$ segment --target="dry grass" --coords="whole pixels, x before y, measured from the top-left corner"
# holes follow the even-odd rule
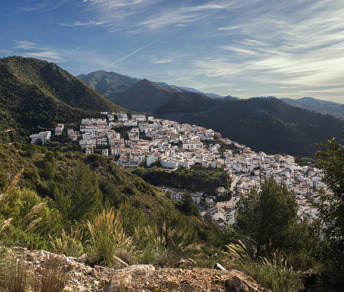
[[[28,291],[30,286],[30,272],[24,260],[20,257],[15,257],[14,255],[10,255],[8,250],[2,247],[1,246],[0,255],[0,291],[17,292]]]
[[[67,281],[66,275],[62,269],[62,261],[60,257],[55,255],[50,255],[43,265],[41,273],[36,279],[36,291],[43,292],[58,292],[63,291]]]
[[[274,291],[297,291],[303,288],[300,279],[300,272],[295,271],[288,263],[285,256],[278,250],[274,252],[268,257],[261,257],[256,260],[252,259],[244,243],[240,241],[236,244],[230,244],[226,246],[229,251],[225,253],[230,259],[230,264],[239,270],[246,272],[259,282],[266,288],[272,289]]]

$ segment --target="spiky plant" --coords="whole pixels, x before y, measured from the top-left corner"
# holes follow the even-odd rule
[[[113,209],[107,210],[104,209],[102,212],[97,214],[93,220],[87,222],[88,228],[90,234],[90,238],[88,248],[88,253],[93,262],[99,264],[107,266],[113,266],[118,263],[118,259],[116,256],[117,251],[125,249],[129,250],[132,246],[132,238],[126,235],[123,229],[123,223],[120,218],[120,212],[115,213]]]

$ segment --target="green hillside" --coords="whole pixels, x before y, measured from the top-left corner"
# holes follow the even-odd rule
[[[51,226],[49,230],[51,236],[59,236],[62,229],[73,225],[85,227],[85,221],[93,218],[98,212],[113,207],[123,209],[123,216],[127,216],[125,224],[127,234],[133,235],[135,226],[150,226],[155,228],[157,223],[161,229],[164,221],[178,233],[182,233],[182,238],[189,244],[198,242],[202,243],[213,244],[219,230],[211,224],[205,221],[198,216],[185,216],[177,209],[178,205],[170,199],[159,189],[147,183],[142,179],[117,165],[111,160],[95,154],[87,155],[69,152],[68,153],[52,152],[42,146],[13,143],[12,145],[0,144],[0,193],[10,194],[14,187],[33,192],[39,195],[40,200],[44,200],[52,213],[56,214],[55,226]],[[38,230],[20,229],[24,226],[19,225],[12,235],[21,245],[33,248],[49,248],[49,238],[44,228]],[[2,221],[6,215],[0,212],[0,226]],[[21,174],[16,179],[17,173]],[[175,240],[183,240],[176,237]]]
[[[154,110],[161,106],[169,100],[172,94],[172,92],[168,90],[156,83],[143,79],[136,83],[132,86],[123,92],[117,97],[113,100],[121,106],[129,109],[135,111],[150,113],[154,112]]]
[[[2,140],[14,140],[21,138],[26,138],[30,130],[39,127],[52,127],[59,122],[72,122],[79,121],[82,117],[99,114],[99,111],[111,111],[124,110],[100,95],[87,85],[64,70],[55,64],[31,58],[16,57],[0,58],[0,136]],[[9,133],[5,131],[12,129]]]
[[[262,151],[273,154],[276,153],[285,153],[298,156],[312,157],[317,148],[315,143],[320,142],[325,142],[333,137],[340,138],[343,133],[344,122],[332,117],[288,105],[281,101],[275,98],[253,98],[245,100],[225,99],[207,99],[200,95],[198,96],[194,95],[192,101],[185,99],[178,95],[174,95],[169,102],[162,106],[154,113],[157,117],[164,118],[181,122],[195,124],[213,129],[221,133],[223,136],[248,146],[257,151]]]
[[[319,100],[314,98],[308,97],[302,97],[304,98],[297,99],[281,98],[281,100],[291,105],[303,108],[311,111],[320,112],[320,113],[332,115],[343,120],[344,120],[344,104],[341,104],[333,102],[323,100]]]
[[[134,84],[140,80],[138,79],[123,75],[113,72],[100,71],[96,71],[88,74],[82,74],[76,77],[83,81],[91,87],[100,94],[105,97],[115,102],[115,98],[121,93]]]

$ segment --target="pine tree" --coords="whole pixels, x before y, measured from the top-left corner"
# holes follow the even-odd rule
[[[236,217],[237,222],[235,228],[238,232],[246,238],[247,242],[252,242],[254,250],[255,256],[258,257],[267,252],[272,251],[277,248],[281,248],[286,242],[288,235],[288,229],[296,223],[297,215],[297,205],[294,192],[289,192],[285,185],[278,185],[273,178],[266,179],[261,187],[261,192],[256,187],[250,191],[246,197],[241,198],[237,206]]]
[[[324,177],[323,181],[329,186],[333,193],[321,193],[320,202],[317,206],[319,210],[320,216],[325,228],[324,229],[325,240],[329,242],[329,247],[327,250],[327,257],[331,263],[332,267],[339,272],[344,271],[344,137],[341,145],[333,139],[327,143],[326,150],[317,152],[316,156],[318,164],[324,170]]]
[[[75,167],[74,167],[70,184],[70,191],[71,205],[70,220],[83,220],[88,219],[98,211],[100,210],[102,199],[102,194],[99,188],[97,176],[93,173],[89,166],[79,161]]]

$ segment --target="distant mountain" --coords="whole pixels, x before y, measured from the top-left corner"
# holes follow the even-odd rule
[[[119,95],[120,95],[131,86],[142,79],[135,78],[113,72],[108,72],[100,70],[92,73],[79,75],[78,78],[86,83],[94,89],[100,94],[107,98],[116,103]],[[213,98],[223,98],[223,96],[211,93],[205,93],[195,89],[186,87],[180,87],[172,85],[167,84],[162,82],[152,82],[157,84],[163,88],[173,93],[185,91],[189,92],[193,92],[203,94]]]
[[[241,100],[235,97],[229,96],[221,98],[215,98],[190,88],[178,88],[182,91],[176,91],[174,87],[164,86],[144,79],[137,82],[133,85],[129,86],[122,92],[117,94],[113,101],[123,107],[139,112],[151,113],[155,116],[185,123],[197,124],[212,129],[233,140],[246,145],[257,151],[261,150],[271,154],[278,153],[286,153],[298,156],[312,157],[317,149],[315,142],[325,142],[333,137],[340,138],[343,132],[344,123],[332,117],[289,105],[273,97],[263,98],[253,98],[246,100]]]
[[[275,98],[254,98],[243,100],[237,100],[234,98],[214,99],[198,94],[193,94],[193,96],[187,96],[173,95],[167,103],[155,111],[155,116],[185,123],[195,124],[213,129],[219,132],[225,137],[246,145],[257,151],[263,151],[271,154],[278,153],[286,153],[298,156],[312,157],[317,149],[315,142],[325,142],[333,137],[340,138],[343,133],[344,123],[335,118],[289,105]]]
[[[304,97],[299,99],[281,98],[281,100],[291,105],[303,108],[311,111],[320,112],[320,113],[332,115],[343,120],[344,120],[344,104],[341,104],[329,101],[321,100],[316,99],[311,97]]]
[[[172,91],[166,89],[160,85],[156,83],[144,79],[139,81],[129,88],[113,99],[115,102],[121,106],[129,109],[135,111],[150,113],[154,112],[157,108],[161,106],[169,100],[173,93]]]
[[[52,127],[58,122],[72,122],[79,121],[82,117],[99,114],[99,111],[111,111],[124,110],[99,94],[84,83],[55,64],[31,58],[15,57],[0,58],[0,140],[3,132],[10,129],[14,132],[23,137],[27,135],[30,130],[39,126],[44,127]]]
[[[117,96],[131,86],[138,82],[140,79],[135,78],[113,72],[100,71],[96,71],[88,74],[83,74],[76,77],[80,79],[90,86],[96,91],[103,96],[113,101]]]
[[[177,113],[182,114],[195,113],[195,114],[206,111],[210,108],[217,104],[221,104],[221,100],[217,101],[205,95],[195,92],[189,92],[186,91],[182,92],[171,94],[171,98],[167,102],[163,104],[154,111],[155,114],[173,114]]]
[[[191,88],[185,87],[178,87],[183,91],[198,93],[214,98],[223,98],[223,96],[217,94],[211,93],[205,93],[201,91]]]

